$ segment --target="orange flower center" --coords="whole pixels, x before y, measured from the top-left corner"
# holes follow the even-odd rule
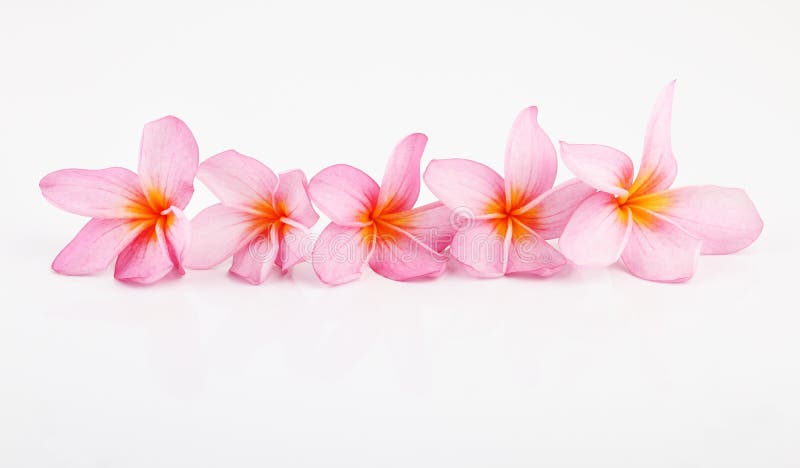
[[[657,221],[655,217],[652,213],[657,213],[661,211],[671,203],[666,193],[661,192],[642,195],[623,196],[617,197],[617,201],[620,211],[624,213],[624,217],[627,219],[628,208],[633,216],[634,221],[643,226],[651,226]]]

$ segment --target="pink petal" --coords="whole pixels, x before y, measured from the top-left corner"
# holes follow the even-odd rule
[[[123,219],[92,219],[83,227],[75,237],[56,257],[52,265],[53,270],[61,274],[70,275],[87,275],[104,270],[114,259],[148,224],[144,222],[140,222]]]
[[[632,194],[642,195],[662,191],[669,188],[677,175],[677,165],[671,148],[671,119],[672,105],[675,81],[672,81],[661,93],[653,110],[647,127],[641,166],[638,174],[630,190]]]
[[[622,259],[628,269],[635,275],[641,278],[653,281],[670,282],[679,282],[687,280],[693,276],[700,253],[702,241],[693,237],[676,225],[657,215],[632,206],[633,220],[630,236],[622,255]]]
[[[620,207],[613,195],[603,192],[599,192],[587,198],[575,211],[566,226],[559,240],[559,246],[563,254],[575,264],[585,266],[606,266],[612,264],[618,260],[630,234],[631,224],[629,209]]]
[[[489,220],[476,220],[458,231],[455,235],[450,250],[452,256],[465,266],[468,271],[475,276],[487,278],[503,276],[507,272],[508,255],[512,232],[509,228],[507,219],[493,219]]]
[[[435,251],[440,253],[449,246],[455,233],[459,226],[459,220],[454,212],[440,202],[436,202],[380,218],[404,230]]]
[[[168,210],[168,214],[160,218],[156,228],[162,230],[169,256],[174,266],[180,274],[184,274],[183,261],[191,239],[191,224],[189,220],[179,208],[173,206]]]
[[[567,261],[564,256],[542,238],[540,234],[516,220],[513,224],[513,235],[509,249],[506,273],[525,273],[540,276],[550,276],[566,265]]]
[[[54,205],[66,211],[84,216],[110,219],[115,218],[131,218],[137,213],[149,209],[137,175],[128,169],[115,167],[99,170],[66,169],[50,173],[40,181],[40,188],[45,198]]]
[[[184,263],[188,268],[197,269],[207,269],[212,268],[233,255],[247,245],[247,243],[265,229],[267,225],[259,226],[257,219],[249,214],[222,204],[216,204],[204,209],[191,221],[192,239],[187,257]]]
[[[266,166],[256,159],[244,155],[232,150],[228,150],[207,159],[200,165],[197,176],[214,194],[224,204],[249,211],[258,211],[262,209],[272,210],[273,193],[278,185],[278,177]]]
[[[370,225],[365,227],[341,226],[331,222],[321,233],[314,246],[312,257],[313,267],[320,280],[329,285],[340,285],[358,279],[361,275],[364,267],[374,247],[375,241],[374,226]]]
[[[695,237],[703,240],[701,254],[726,254],[738,251],[750,245],[760,234],[763,228],[763,222],[754,204],[743,190],[735,188],[728,188],[708,185],[675,189],[646,197],[646,198],[663,196],[663,200],[655,210],[677,224]]]
[[[138,170],[142,187],[152,207],[162,210],[172,205],[184,210],[193,193],[193,182],[198,169],[198,147],[194,137],[184,122],[174,116],[169,116],[146,124],[142,135]]]
[[[319,216],[314,209],[310,200],[307,189],[308,185],[305,176],[301,170],[293,170],[279,175],[277,186],[273,195],[273,205],[278,213],[306,227],[311,227],[318,221]]]
[[[166,246],[166,241],[163,237],[163,231],[159,230],[156,225],[143,231],[125,248],[119,254],[116,263],[114,276],[119,280],[142,284],[148,284],[159,280],[172,271],[174,266]]]
[[[249,242],[234,255],[233,263],[230,269],[230,273],[234,274],[255,285],[263,283],[270,274],[279,248],[276,228],[273,226],[262,234]]]
[[[628,189],[633,173],[633,164],[626,154],[613,148],[601,145],[571,144],[560,142],[561,156],[565,164],[576,176],[587,184],[601,191],[616,195],[624,196],[628,194]]]
[[[552,239],[560,237],[566,225],[576,208],[587,198],[596,192],[596,190],[578,179],[572,179],[557,186],[540,195],[527,206],[521,207],[515,215],[526,225],[531,227],[539,235],[545,239]]]
[[[489,167],[474,161],[457,158],[431,161],[424,174],[425,183],[438,199],[451,209],[456,211],[462,216],[472,218],[501,212],[505,205],[505,189],[502,177]]]
[[[309,232],[301,230],[284,223],[278,231],[280,248],[274,263],[285,273],[295,265],[310,258],[313,248],[313,235]]]
[[[316,206],[336,224],[353,227],[364,226],[370,223],[370,217],[375,209],[380,190],[376,182],[361,170],[348,165],[338,164],[324,169],[312,178],[309,184],[309,193]]]
[[[420,161],[428,139],[424,134],[416,133],[404,138],[395,148],[390,158],[381,184],[378,202],[378,211],[382,213],[390,213],[407,210],[413,207],[418,197],[420,188]]]
[[[389,224],[379,222],[374,251],[370,257],[369,262],[370,267],[377,273],[389,279],[401,281],[428,276],[433,277],[440,275],[446,267],[447,257],[433,250],[409,233]]]
[[[552,187],[555,180],[558,162],[555,149],[549,137],[539,125],[537,121],[538,111],[536,107],[529,107],[521,112],[514,121],[507,143],[505,158],[505,191],[507,206],[514,207],[524,205]]]

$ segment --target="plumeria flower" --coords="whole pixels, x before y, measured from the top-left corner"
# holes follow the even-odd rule
[[[511,273],[526,273],[542,276],[550,275],[567,263],[564,257],[545,241],[558,237],[576,206],[596,190],[575,179],[553,188],[557,170],[557,158],[554,146],[537,121],[537,107],[529,107],[520,113],[513,124],[507,143],[505,157],[505,179],[489,167],[474,161],[463,159],[432,160],[425,172],[424,179],[428,187],[445,205],[461,215],[463,224],[452,241],[451,254],[472,274],[479,277],[496,277]]]
[[[422,134],[412,134],[403,139],[395,148],[390,158],[381,186],[359,169],[343,164],[328,167],[312,178],[309,185],[309,192],[314,202],[332,221],[321,233],[315,244],[312,256],[313,267],[321,280],[330,285],[342,284],[359,278],[366,263],[378,274],[394,280],[402,280],[439,275],[445,270],[447,258],[443,253],[449,244],[454,231],[450,210],[437,202],[414,208],[420,190],[420,160],[428,138]]]
[[[233,256],[230,272],[253,284],[263,283],[272,271],[273,262],[285,273],[296,264],[305,260],[311,249],[310,227],[316,223],[319,217],[308,198],[306,178],[301,170],[293,170],[276,176],[268,167],[255,159],[230,150],[207,159],[199,166],[198,177],[222,202],[209,207],[200,212],[192,221],[193,242],[185,264],[192,269],[208,269]]]
[[[65,169],[48,174],[40,181],[40,187],[45,198],[57,207],[76,214],[92,218],[54,260],[52,267],[58,273],[69,275],[86,275],[105,270],[116,256],[115,279],[145,284],[155,282],[174,270],[183,275],[182,261],[190,239],[190,224],[182,212],[193,195],[193,183],[198,166],[198,149],[196,141],[188,127],[176,117],[168,116],[145,125],[142,135],[138,168],[138,175],[128,169],[117,167],[99,170]]]
[[[658,99],[647,127],[641,167],[634,180],[632,160],[619,150],[600,145],[578,145],[561,143],[562,160],[580,179],[599,190],[580,205],[566,227],[559,244],[565,255],[576,264],[590,266],[606,266],[621,258],[631,273],[647,280],[670,282],[685,281],[693,276],[699,254],[725,254],[735,252],[750,245],[760,233],[764,224],[752,202],[743,190],[709,185],[669,189],[678,172],[670,141],[671,112],[675,81],[667,86]]]

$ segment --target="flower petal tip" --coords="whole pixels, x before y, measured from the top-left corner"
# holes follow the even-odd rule
[[[415,144],[420,144],[424,145],[427,144],[429,138],[426,134],[418,132],[416,132],[408,135],[404,138],[404,142],[406,140],[410,140],[414,141]]]
[[[179,125],[186,126],[185,122],[181,119],[173,115],[169,114],[162,117],[151,121],[146,123],[145,126],[148,126],[154,124],[166,123],[170,123],[174,125]]]
[[[538,107],[534,105],[528,107],[519,112],[518,118],[524,117],[528,117],[531,121],[536,122],[538,121]]]

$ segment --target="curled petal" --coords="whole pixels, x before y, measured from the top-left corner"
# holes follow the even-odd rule
[[[255,285],[263,283],[271,273],[279,248],[277,233],[277,228],[273,225],[261,234],[251,240],[235,254],[232,265],[229,272],[240,277],[250,283]]]
[[[521,112],[515,119],[508,139],[505,156],[505,191],[507,206],[514,207],[524,205],[552,187],[555,180],[557,169],[557,158],[555,149],[549,137],[539,125],[537,121],[538,111],[536,107],[529,107]]]
[[[629,157],[624,153],[611,147],[600,145],[572,144],[561,142],[560,146],[562,159],[567,167],[580,179],[590,186],[607,193],[620,196],[628,196],[628,189],[633,173],[633,165]]]
[[[447,257],[435,251],[409,233],[389,224],[380,223],[377,231],[374,251],[369,259],[369,265],[375,272],[389,279],[400,281],[423,277],[434,277],[440,275],[446,267]]]
[[[395,148],[389,160],[380,188],[380,192],[377,204],[379,213],[390,213],[407,210],[413,207],[418,197],[420,188],[420,161],[428,139],[424,134],[416,133],[404,138]]]
[[[310,258],[312,252],[314,239],[311,233],[287,224],[282,224],[278,231],[279,247],[279,251],[275,259],[275,263],[284,273],[297,264]]]
[[[629,238],[622,255],[622,259],[627,268],[635,275],[641,278],[653,281],[668,282],[679,282],[687,280],[693,276],[700,253],[702,241],[692,236],[678,226],[658,215],[634,206],[631,210],[634,220]]]
[[[92,219],[83,227],[72,241],[58,254],[52,265],[53,270],[61,274],[70,275],[87,275],[104,270],[114,259],[148,224],[141,221],[133,221],[126,219]]]
[[[134,217],[138,214],[149,210],[138,176],[128,169],[115,167],[100,170],[65,169],[50,173],[41,180],[39,184],[44,197],[54,205],[66,211],[84,216],[109,219]]]
[[[278,177],[266,166],[256,159],[244,155],[232,150],[228,150],[207,159],[200,165],[197,176],[223,204],[249,211],[267,210],[271,211],[273,194],[278,183]]]
[[[163,234],[163,230],[157,229],[157,225],[151,225],[151,227],[142,231],[130,244],[121,251],[117,259],[114,276],[119,280],[142,284],[148,284],[157,281],[165,276],[173,270],[174,264],[170,257]]]
[[[329,217],[333,222],[342,226],[363,226],[369,224],[371,215],[375,209],[380,190],[376,182],[361,170],[348,165],[338,164],[324,169],[312,178],[309,184],[309,193],[312,199],[319,209]]]
[[[449,246],[456,231],[461,221],[453,211],[440,202],[435,202],[405,211],[382,217],[383,220],[397,226],[437,252],[441,252]]]
[[[517,220],[512,223],[513,231],[512,239],[509,248],[506,273],[523,273],[541,276],[549,276],[560,270],[567,262],[564,256],[535,231]]]
[[[193,182],[197,172],[199,160],[198,147],[194,137],[184,122],[172,115],[146,124],[142,135],[138,170],[142,188],[151,206],[161,211],[172,205],[184,210],[193,193]]]
[[[166,211],[168,211],[164,216],[160,217],[156,229],[162,229],[169,256],[179,274],[184,274],[184,270],[182,264],[191,239],[191,224],[189,220],[179,208],[173,206]]]
[[[621,208],[613,196],[603,191],[592,195],[579,205],[568,222],[559,240],[559,246],[566,257],[577,265],[588,266],[606,266],[612,264],[618,260],[627,241],[631,227],[630,210],[626,208]]]
[[[454,237],[451,247],[451,255],[466,267],[467,271],[475,276],[487,278],[503,276],[507,270],[508,256],[512,230],[508,227],[508,219],[492,219],[488,220],[478,220],[458,230]]]
[[[301,170],[294,170],[280,174],[276,188],[273,194],[273,205],[278,213],[289,218],[298,223],[306,227],[311,227],[318,221],[319,216],[314,209],[308,194],[308,185],[305,176]]]
[[[374,225],[361,227],[357,226],[341,226],[331,222],[321,233],[314,246],[312,257],[313,268],[320,280],[329,285],[340,285],[358,279],[361,275],[364,267],[372,252],[375,242]]]
[[[738,251],[750,245],[760,234],[763,228],[763,222],[754,204],[742,189],[708,186],[685,187],[647,196],[636,200],[651,201],[652,209],[662,215],[703,241],[701,254],[726,254]]]
[[[259,226],[256,219],[252,215],[231,207],[221,204],[216,204],[204,209],[191,221],[192,239],[185,264],[188,268],[197,269],[207,269],[212,268],[233,255],[247,245],[249,241],[259,234],[267,226]]]
[[[661,93],[653,109],[646,131],[642,162],[636,178],[630,190],[631,194],[642,195],[662,191],[669,188],[677,175],[677,165],[671,148],[671,115],[675,81],[672,81]]]
[[[479,217],[489,214],[495,214],[503,210],[505,203],[505,189],[502,177],[486,165],[470,160],[456,158],[431,161],[424,174],[424,179],[427,186],[442,203],[450,208],[467,217]]]
[[[596,192],[596,190],[578,179],[572,179],[561,184],[540,195],[528,205],[520,208],[515,214],[525,225],[535,230],[537,234],[546,239],[559,238],[574,211],[584,200]]]

